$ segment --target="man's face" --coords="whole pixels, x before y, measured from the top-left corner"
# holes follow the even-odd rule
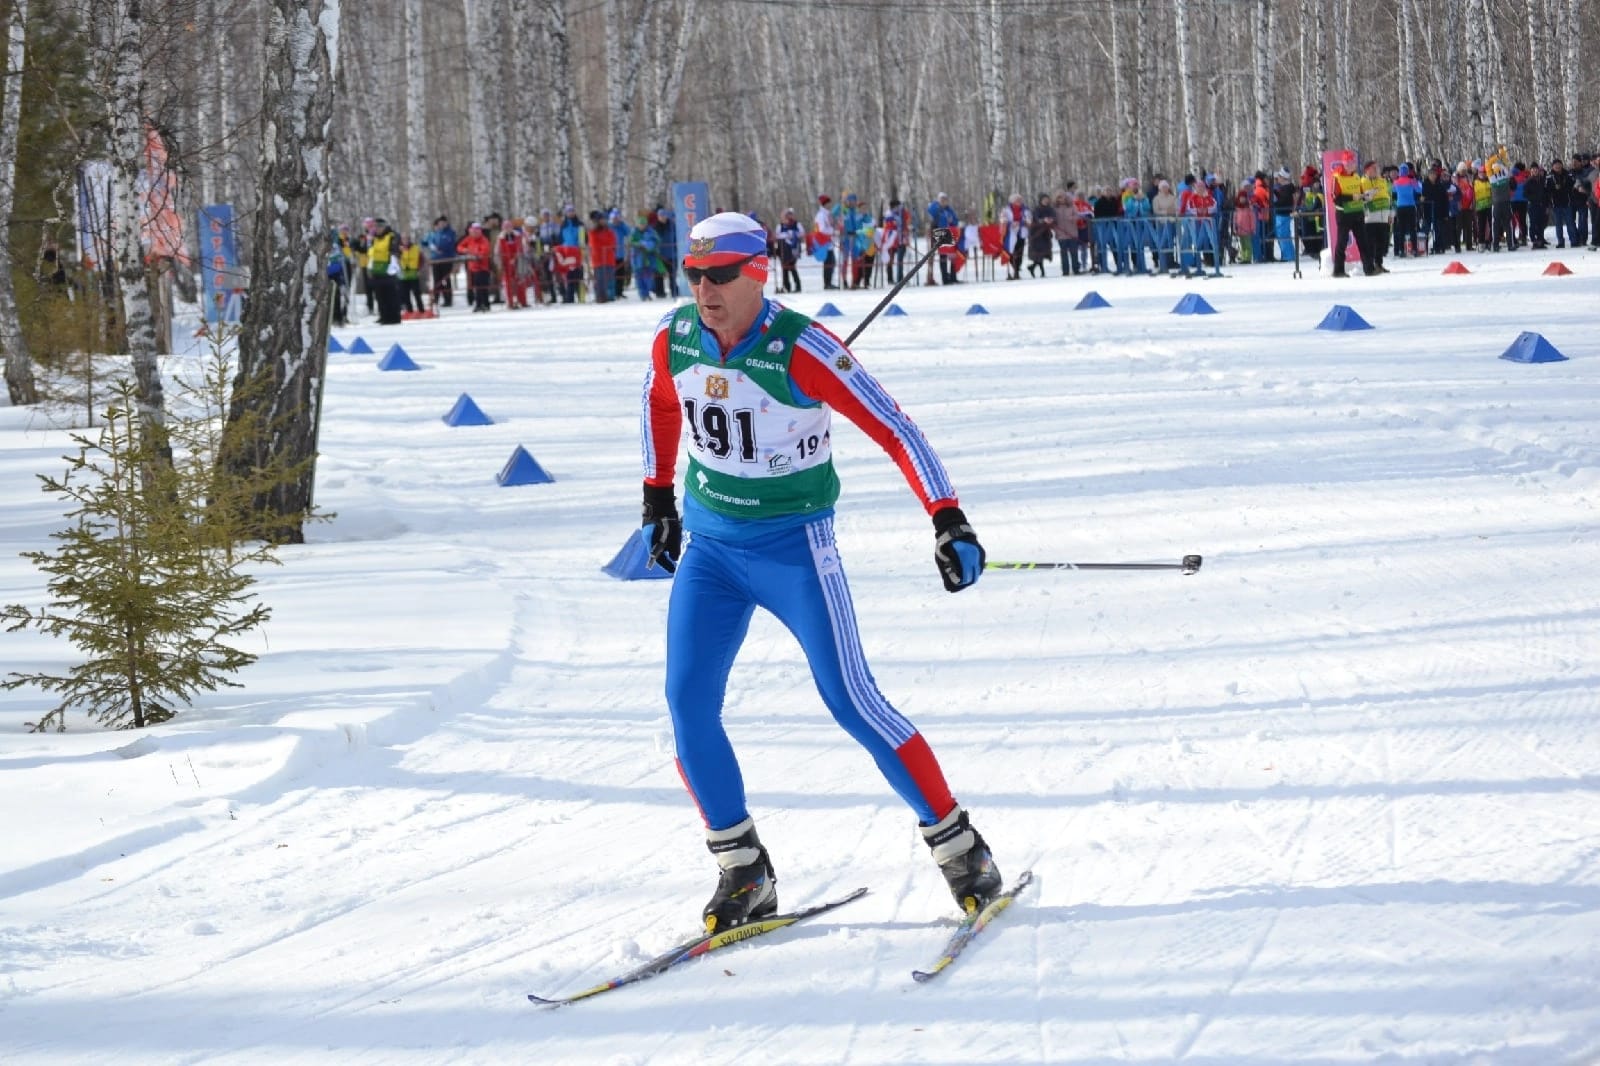
[[[763,283],[742,273],[731,281],[720,285],[705,277],[690,286],[703,327],[710,329],[724,339],[731,340],[744,333],[755,320],[763,301]]]

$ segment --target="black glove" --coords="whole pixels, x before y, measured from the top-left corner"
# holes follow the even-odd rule
[[[682,551],[682,528],[675,500],[675,492],[672,486],[653,486],[646,483],[643,488],[642,532],[648,547],[647,569],[659,564],[667,573],[674,573]]]
[[[968,587],[976,582],[981,574],[986,554],[960,507],[948,506],[936,511],[932,518],[936,534],[935,561],[946,589],[953,593]]]

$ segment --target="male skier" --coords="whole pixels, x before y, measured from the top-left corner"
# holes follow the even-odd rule
[[[693,226],[683,265],[695,301],[663,317],[655,335],[642,404],[644,527],[651,563],[675,573],[667,621],[666,690],[681,775],[705,821],[709,849],[721,867],[717,888],[702,912],[709,933],[776,913],[775,872],[748,811],[743,780],[721,718],[729,670],[757,605],[773,613],[801,642],[821,696],[838,723],[870,753],[889,784],[911,808],[958,905],[970,912],[998,895],[1002,879],[987,846],[951,793],[938,762],[922,735],[881,695],[867,668],[831,521],[840,486],[831,461],[830,415],[836,409],[874,439],[895,461],[935,525],[937,567],[948,591],[961,591],[978,580],[985,556],[941,463],[915,424],[837,338],[809,318],[764,298],[768,266],[763,228],[749,217],[725,211]],[[689,434],[685,508],[681,523],[674,488],[680,436],[686,422]]]

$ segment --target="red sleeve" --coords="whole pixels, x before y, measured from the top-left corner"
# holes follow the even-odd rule
[[[669,315],[657,329],[652,349],[650,370],[646,377],[641,416],[641,441],[644,459],[645,483],[656,486],[669,487],[674,484],[676,459],[682,428],[682,413],[675,384],[671,376],[668,361],[668,330],[672,319]]]
[[[821,401],[850,420],[880,446],[892,458],[929,515],[942,507],[958,505],[956,494],[945,469],[919,428],[835,336],[815,323],[795,346],[789,369],[792,379],[807,397]]]

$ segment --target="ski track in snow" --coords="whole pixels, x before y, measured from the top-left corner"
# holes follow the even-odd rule
[[[731,679],[726,717],[786,907],[869,885],[868,896],[824,918],[562,1011],[531,1011],[524,995],[586,988],[692,932],[715,873],[678,777],[660,685],[666,582],[614,582],[598,572],[637,522],[637,394],[656,306],[541,309],[344,332],[403,343],[424,372],[380,375],[369,357],[331,356],[318,497],[337,516],[260,580],[274,615],[245,683],[144,734],[20,732],[48,703],[21,690],[0,695],[0,794],[10,815],[0,869],[0,1060],[19,1063],[975,1063],[1578,1065],[1600,1062],[1600,557],[1597,547],[1600,256],[1578,253],[1571,279],[1533,279],[1545,258],[1474,259],[1471,278],[1438,278],[1436,260],[1400,261],[1384,283],[1338,285],[1247,267],[1225,282],[1100,278],[903,292],[907,317],[876,321],[855,347],[940,450],[993,559],[1169,561],[1201,551],[1200,574],[994,573],[958,599],[938,587],[927,526],[893,468],[854,427],[838,426],[839,539],[873,672],[886,695],[924,731],[1009,875],[1033,866],[1039,881],[939,981],[916,987],[908,975],[935,955],[955,915],[909,815],[819,703],[800,651],[779,624],[759,614]],[[32,414],[0,409],[0,601],[38,600],[44,583],[18,558],[60,522],[32,476],[58,466],[67,438]],[[1571,361],[1520,367],[1493,358],[1521,329],[1541,330]],[[553,485],[500,490],[492,475],[520,442],[558,479]],[[4,663],[67,663],[66,651],[32,634],[4,635]],[[1332,302],[1350,302],[1378,329],[1333,335],[1311,330]],[[499,424],[453,430],[438,418],[466,390]],[[1179,295],[1197,288],[1220,310],[1214,318],[1167,315]],[[855,322],[877,294],[829,293]],[[1091,285],[1112,307],[1068,311]]]

